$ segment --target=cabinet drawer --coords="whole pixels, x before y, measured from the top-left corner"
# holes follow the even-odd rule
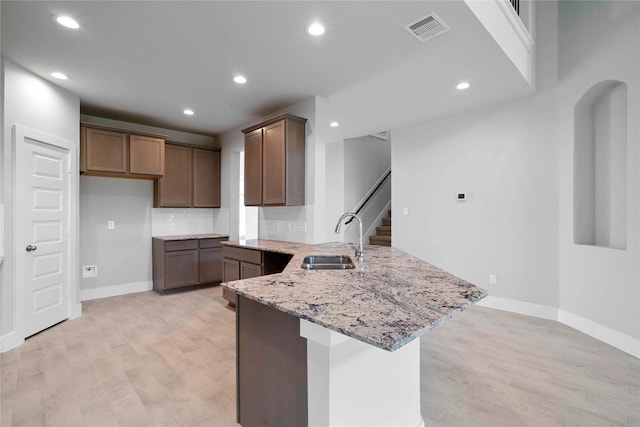
[[[178,241],[169,241],[165,242],[165,251],[176,251],[181,250],[198,249],[198,240],[180,240]]]
[[[222,240],[220,239],[201,239],[199,242],[199,247],[202,248],[218,248],[222,247],[222,243],[221,245]]]
[[[223,246],[223,256],[226,258],[230,258],[255,264],[262,264],[262,252],[259,250],[247,249],[230,246]]]

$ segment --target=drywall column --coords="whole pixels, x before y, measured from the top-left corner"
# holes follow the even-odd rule
[[[307,339],[308,411],[309,427],[350,426],[377,426],[416,427],[424,426],[420,408],[420,339],[415,339],[408,344],[393,352],[378,348],[301,319],[300,324],[300,335]]]

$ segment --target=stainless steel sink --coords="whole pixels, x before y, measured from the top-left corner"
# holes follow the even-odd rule
[[[338,269],[336,270],[354,269],[355,265],[350,257],[345,255],[311,255],[305,257],[301,265],[301,268],[309,270],[320,269]]]

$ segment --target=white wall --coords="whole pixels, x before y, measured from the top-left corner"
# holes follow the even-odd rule
[[[41,78],[3,57],[4,87],[4,95],[3,100],[4,116],[2,136],[2,189],[5,206],[5,260],[0,266],[0,336],[6,337],[15,331],[15,293],[19,286],[19,278],[12,269],[13,262],[12,249],[21,242],[14,242],[13,194],[14,188],[13,171],[12,126],[17,124],[69,140],[78,146],[79,142],[79,98],[64,89]],[[72,287],[70,291],[72,295],[77,293],[77,284],[76,271],[71,271],[70,276]],[[77,190],[70,197],[77,197]]]
[[[598,2],[536,2],[538,92],[534,97],[466,112],[444,118],[392,130],[393,204],[393,246],[403,249],[487,289],[491,296],[548,308],[566,323],[636,354],[640,332],[640,243],[639,132],[636,118],[640,116],[640,3],[618,1]],[[593,85],[603,80],[619,80],[628,84],[628,127],[627,250],[617,250],[573,244],[573,110],[578,99]],[[465,190],[470,198],[465,202],[455,202],[454,194]],[[497,285],[488,284],[488,274],[497,274]],[[410,207],[410,216],[399,216],[402,207]]]
[[[640,128],[638,122],[640,115],[640,2],[608,1],[604,2],[560,2],[558,10],[559,32],[559,150],[560,180],[559,184],[560,308],[581,318],[609,329],[640,341],[640,312],[638,305],[640,298],[640,148]],[[573,113],[576,103],[589,88],[603,80],[618,80],[627,84],[627,129],[626,250],[573,244],[573,152],[574,136]]]

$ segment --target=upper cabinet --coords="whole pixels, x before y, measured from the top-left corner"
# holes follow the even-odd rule
[[[165,155],[164,151],[165,137],[161,135],[135,133],[97,125],[82,123],[81,128],[80,172],[89,175],[135,178],[143,178],[154,179],[163,175],[165,166]]]
[[[167,143],[165,147],[165,171],[164,176],[154,183],[154,207],[173,207],[220,208],[220,184],[221,158],[220,151]]]
[[[284,114],[243,130],[245,137],[245,206],[299,206],[305,204],[305,124],[307,119],[287,114]]]

